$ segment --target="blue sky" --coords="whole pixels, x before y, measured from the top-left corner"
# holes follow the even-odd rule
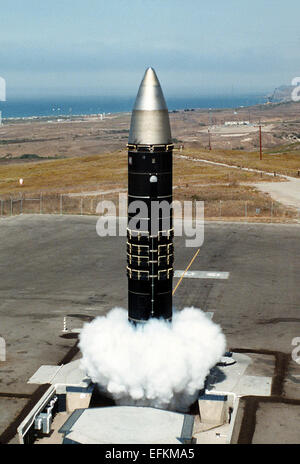
[[[300,75],[300,30],[299,26],[300,0],[217,0],[211,1],[199,0],[11,0],[1,4],[0,17],[0,75],[7,80],[7,97],[39,95],[134,95],[146,67],[152,66],[156,69],[166,95],[195,96],[269,91],[282,84],[289,84],[293,77]]]

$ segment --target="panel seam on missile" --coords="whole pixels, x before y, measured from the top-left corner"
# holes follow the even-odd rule
[[[172,174],[172,171],[154,172],[136,172],[130,171],[129,175],[159,175],[159,176],[163,175],[167,175]]]
[[[139,196],[128,194],[128,197],[137,198],[144,198],[149,199],[152,197],[148,196]],[[172,198],[172,195],[165,195],[163,196],[157,196],[156,198],[160,199],[163,198]]]

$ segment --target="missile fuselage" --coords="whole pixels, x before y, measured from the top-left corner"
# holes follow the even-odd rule
[[[155,72],[152,68],[148,68],[141,83],[132,114],[128,146],[128,217],[127,240],[128,311],[128,319],[134,323],[143,323],[154,317],[172,320],[172,286],[174,253],[173,244],[172,191],[172,153],[173,149],[168,111],[160,85]]]

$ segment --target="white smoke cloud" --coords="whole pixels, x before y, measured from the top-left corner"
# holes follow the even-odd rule
[[[108,392],[118,404],[127,405],[149,406],[158,408],[184,411],[194,402],[200,389],[204,386],[205,379],[210,370],[220,359],[225,351],[226,341],[220,327],[209,319],[203,311],[192,307],[173,314],[173,322],[169,323],[161,319],[152,319],[143,325],[134,326],[127,321],[128,315],[126,310],[121,308],[114,308],[106,316],[98,317],[90,323],[85,324],[81,332],[79,346],[83,356],[81,363],[82,367],[93,381]]]

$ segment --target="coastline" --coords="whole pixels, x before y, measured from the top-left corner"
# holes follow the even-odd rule
[[[39,98],[41,99],[13,99],[0,103],[0,111],[2,111],[2,121],[6,122],[17,121],[30,121],[50,119],[54,120],[61,119],[67,119],[89,117],[94,117],[102,115],[107,116],[125,115],[131,113],[132,105],[132,99],[124,97],[117,98],[99,97],[82,99],[78,97],[69,99],[63,97],[52,99]],[[198,111],[219,111],[229,109],[233,109],[250,108],[259,105],[265,104],[266,100],[265,96],[261,94],[245,95],[231,96],[225,95],[206,97],[173,97],[166,99],[169,112]]]

